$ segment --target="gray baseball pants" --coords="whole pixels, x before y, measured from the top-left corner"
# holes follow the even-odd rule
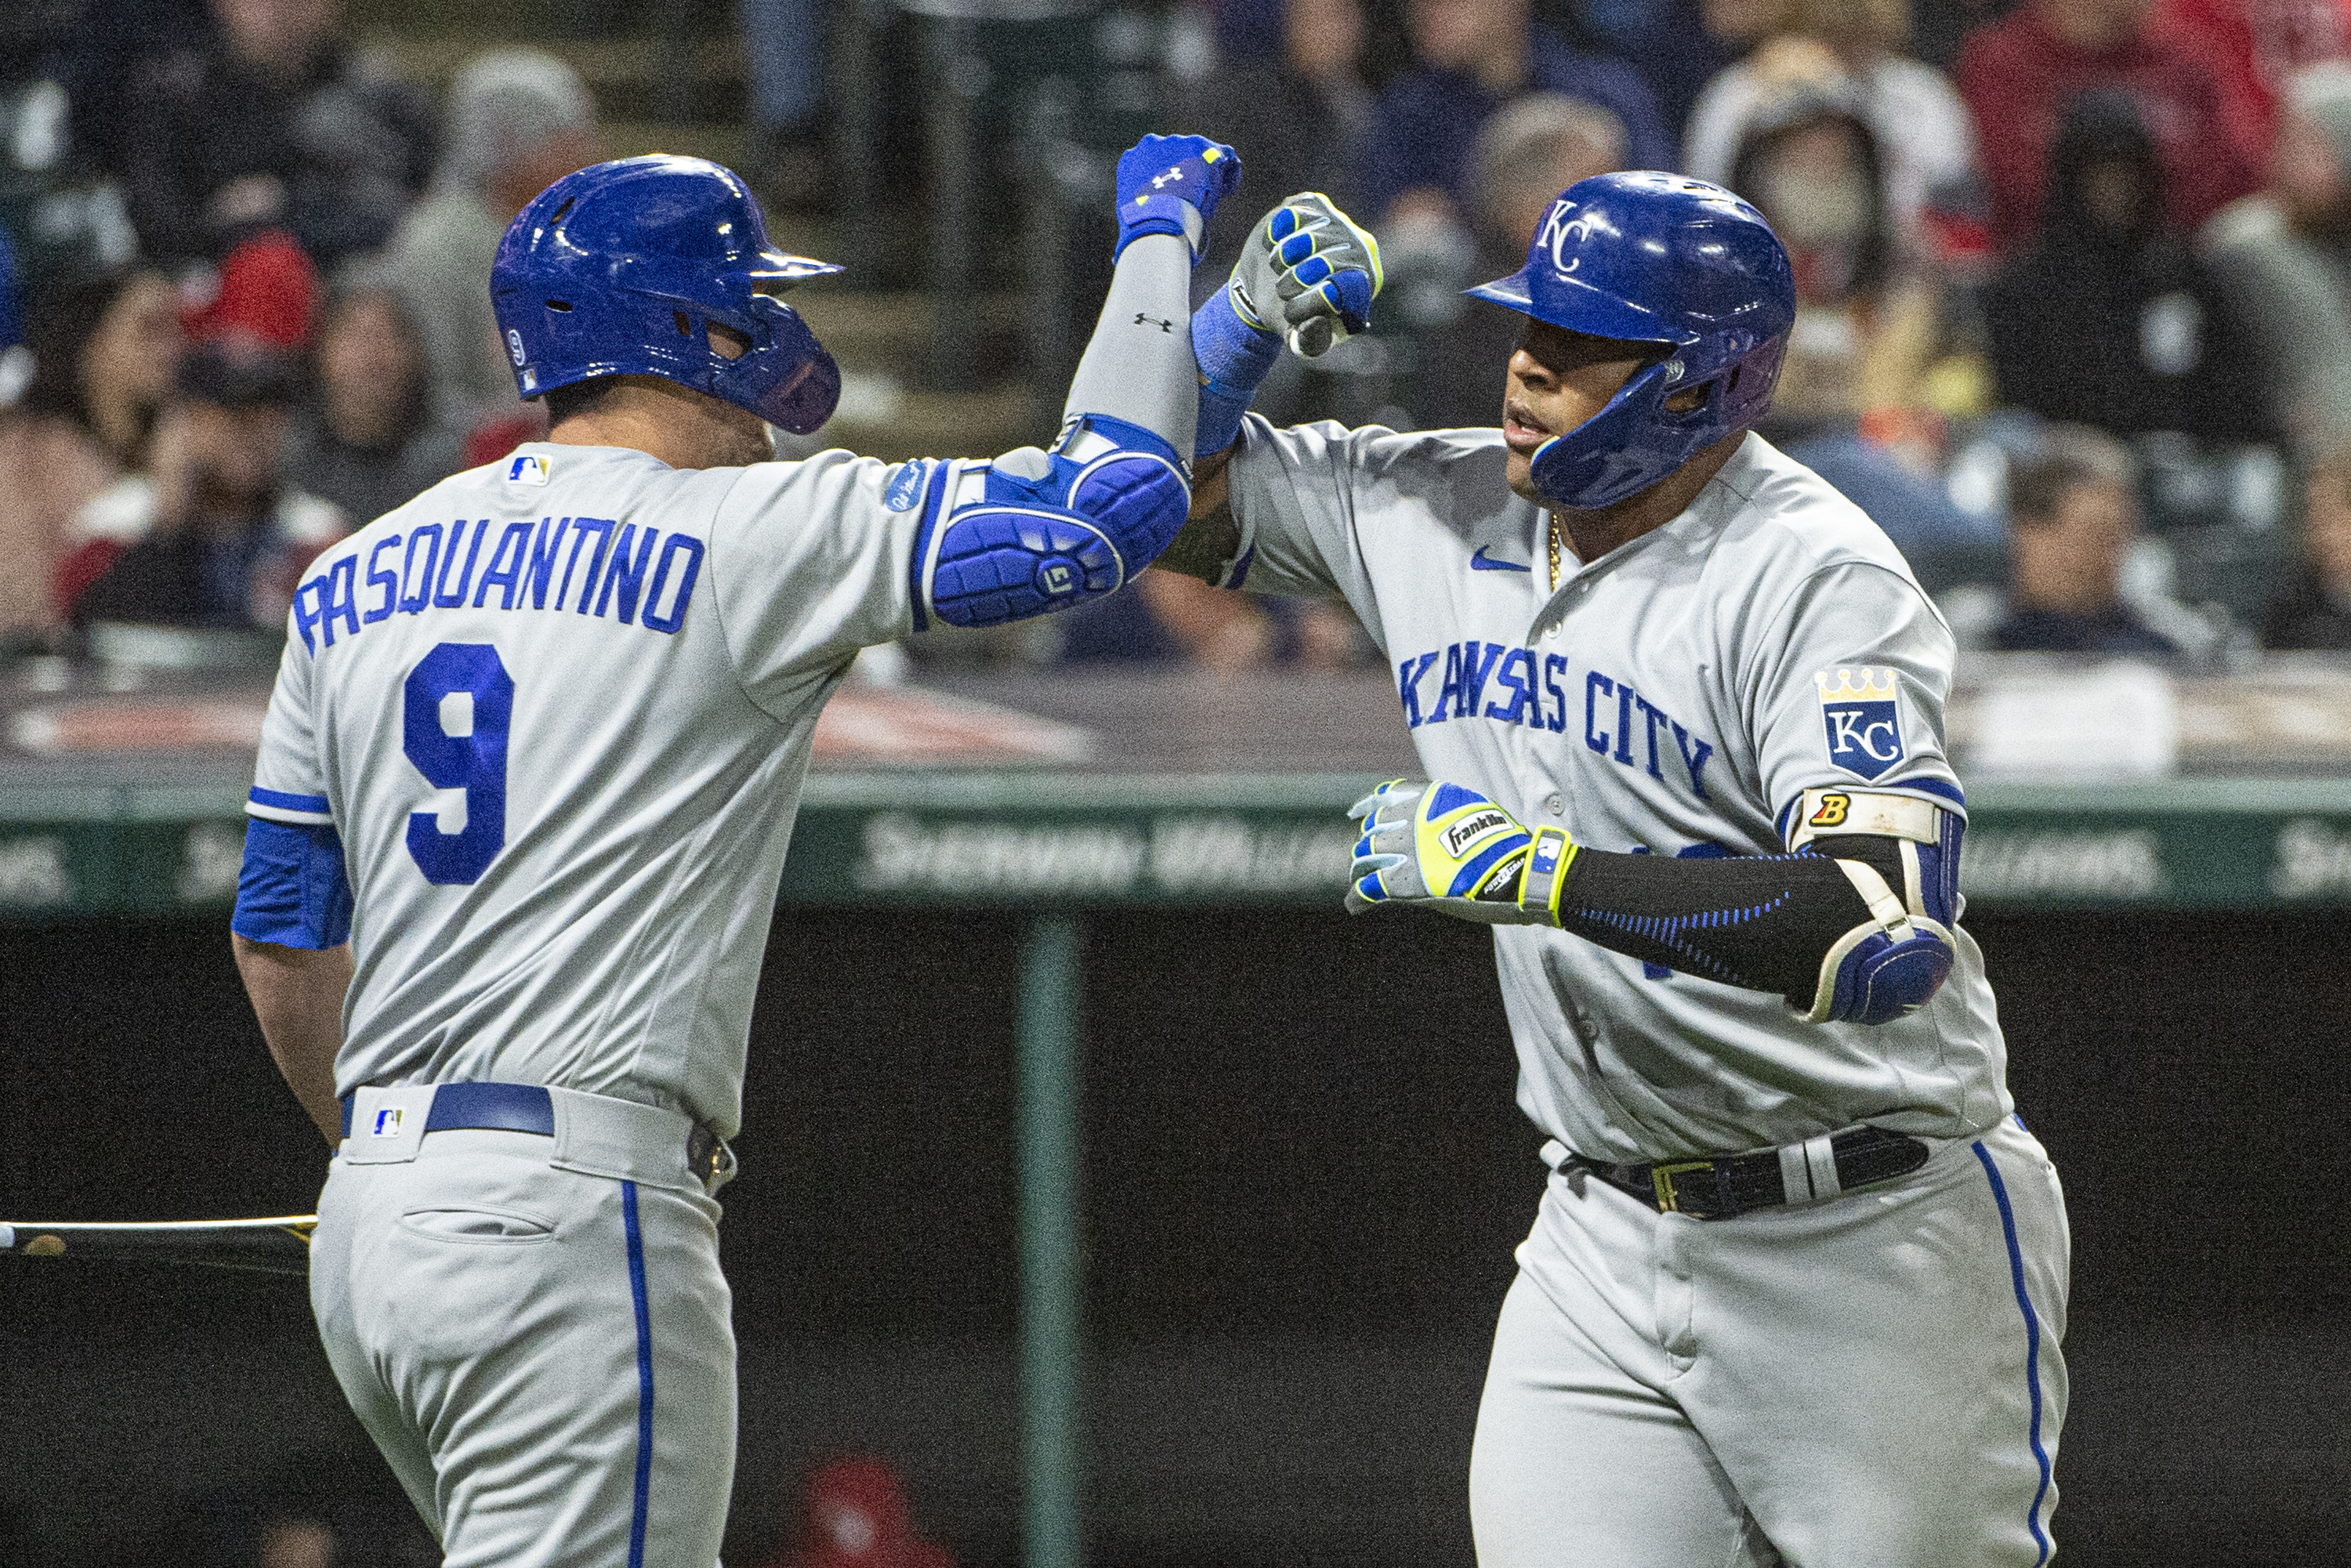
[[[1813,1568],[2034,1568],[2051,1559],[2054,1462],[2068,1391],[2062,1351],[2071,1248],[2060,1184],[2037,1139],[2011,1121],[1938,1147],[1925,1166],[1897,1180],[1822,1201],[1707,1222],[1655,1210],[1585,1173],[1553,1175],[1501,1312],[1473,1448],[1469,1501],[1480,1568],[1727,1568],[1782,1563]]]
[[[644,1105],[556,1089],[557,1135],[470,1130],[422,1134],[433,1089],[364,1090],[321,1197],[311,1267],[312,1303],[329,1362],[354,1410],[443,1546],[447,1568],[711,1568],[717,1559],[732,1483],[737,1408],[730,1295],[716,1257],[718,1206],[686,1168],[687,1117]],[[399,1106],[406,1134],[371,1135],[384,1106]]]

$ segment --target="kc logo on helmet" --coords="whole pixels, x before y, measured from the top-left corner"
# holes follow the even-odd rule
[[[1816,673],[1829,762],[1865,779],[1875,780],[1905,758],[1906,748],[1901,730],[1896,680],[1894,670],[1855,667]]]
[[[1537,243],[1549,251],[1555,269],[1563,274],[1573,272],[1580,264],[1581,256],[1571,256],[1567,254],[1570,240],[1579,246],[1590,237],[1593,225],[1589,218],[1571,218],[1567,215],[1575,209],[1576,204],[1562,199],[1553,203]]]

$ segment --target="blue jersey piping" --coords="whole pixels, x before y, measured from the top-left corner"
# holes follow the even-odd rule
[[[634,1476],[632,1513],[628,1551],[628,1568],[643,1568],[648,1521],[653,1451],[653,1385],[649,1310],[643,1249],[639,1218],[637,1183],[623,1180],[622,1189],[630,1280],[636,1330],[638,1387],[638,1443]]]
[[[2035,1568],[2048,1562],[2053,1548],[2038,1517],[2052,1481],[2052,1465],[2041,1437],[2043,1402],[2038,1372],[2039,1323],[2027,1291],[2021,1252],[2011,1206],[1997,1167],[1981,1140],[1972,1143],[1971,1149],[1986,1171],[2001,1218],[2014,1293],[2025,1323],[2027,1341],[2026,1374],[2031,1401],[2029,1445],[2039,1469],[2039,1484],[2027,1514],[2027,1526],[2038,1548]]]

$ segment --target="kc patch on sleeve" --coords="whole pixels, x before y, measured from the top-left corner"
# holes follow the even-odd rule
[[[1896,672],[1890,669],[1855,667],[1816,673],[1829,762],[1867,779],[1876,779],[1903,759],[1907,752],[1901,729]]]

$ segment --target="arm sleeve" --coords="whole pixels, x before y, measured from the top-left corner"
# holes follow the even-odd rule
[[[916,460],[893,467],[840,452],[745,469],[721,502],[710,545],[718,612],[740,682],[754,702],[780,716],[792,690],[844,664],[857,649],[924,629],[934,616],[960,624],[987,624],[1058,610],[1116,590],[1165,549],[1183,524],[1189,493],[1178,459],[1192,444],[1198,398],[1186,302],[1190,251],[1181,236],[1152,235],[1135,240],[1121,254],[1098,325],[1073,378],[1061,434],[1051,454],[1027,447],[988,462]]]
[[[1956,644],[1948,626],[1920,590],[1896,570],[1868,562],[1848,561],[1822,568],[1800,580],[1742,645],[1752,651],[1739,674],[1739,689],[1755,744],[1761,783],[1784,843],[1791,838],[1795,809],[1807,789],[1842,787],[1920,795],[1963,818],[1965,798],[1947,757],[1943,727]]]
[[[1873,915],[1835,858],[1860,858],[1900,882],[1899,861],[1891,852],[1839,839],[1834,858],[1823,853],[1687,859],[1578,850],[1560,894],[1561,927],[1617,953],[1721,983],[1780,994],[1800,1011],[1813,1008],[1824,958],[1857,926],[1870,923]]]
[[[289,636],[264,727],[255,781],[246,806],[249,821],[232,929],[246,938],[291,947],[319,949],[340,946],[349,939],[353,899],[318,747],[311,707],[312,656],[299,638]]]

